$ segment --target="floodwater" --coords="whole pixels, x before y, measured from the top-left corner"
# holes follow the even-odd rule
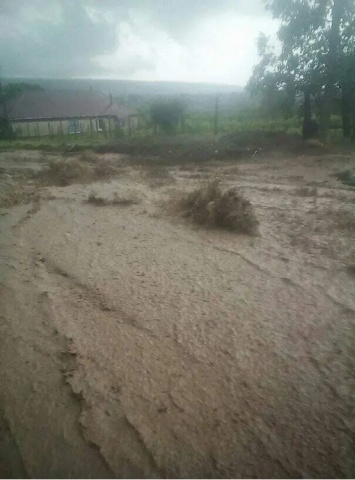
[[[96,184],[46,188],[35,208],[29,204],[1,210],[1,291],[0,412],[3,425],[0,438],[0,473],[21,477],[267,477],[337,477],[352,476],[351,442],[354,432],[352,405],[355,292],[355,277],[351,266],[355,263],[355,191],[340,184],[331,174],[348,166],[347,158],[300,157],[296,159],[266,159],[238,165],[217,163],[202,166],[173,167],[157,181],[141,168],[126,165],[119,178]],[[254,237],[198,227],[172,214],[166,206],[176,193],[189,190],[210,173],[218,173],[227,184],[237,185],[254,206],[260,222],[260,236]],[[85,202],[90,191],[109,198],[115,193],[136,200],[129,204],[98,206]],[[0,164],[7,166],[15,153],[1,153]],[[35,154],[25,164],[37,162]]]

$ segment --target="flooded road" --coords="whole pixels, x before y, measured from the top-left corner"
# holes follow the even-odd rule
[[[169,180],[153,187],[138,168],[128,166],[120,178],[104,183],[47,188],[36,208],[24,204],[6,210],[1,218],[1,339],[0,378],[2,386],[3,443],[11,450],[16,476],[81,477],[342,477],[351,475],[350,449],[354,426],[351,420],[352,357],[355,302],[355,278],[348,269],[355,251],[353,212],[355,191],[344,188],[330,175],[337,164],[318,165],[308,158],[239,165],[209,165],[205,169],[174,167],[169,173]],[[175,193],[193,188],[204,176],[217,172],[227,184],[237,185],[255,207],[261,226],[258,238],[196,227],[168,212],[164,206]],[[88,194],[93,191],[108,198],[115,192],[138,199],[130,204],[98,206],[87,203]]]

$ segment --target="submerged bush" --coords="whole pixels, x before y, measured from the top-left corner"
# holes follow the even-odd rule
[[[181,207],[185,216],[192,219],[197,224],[229,229],[235,231],[252,235],[257,234],[259,223],[255,215],[253,207],[249,200],[244,197],[240,191],[235,187],[223,189],[219,179],[215,179],[203,185],[192,192],[185,198],[181,200]]]

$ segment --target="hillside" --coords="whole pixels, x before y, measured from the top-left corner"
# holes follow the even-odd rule
[[[235,111],[235,109],[250,102],[249,96],[244,91],[243,87],[235,85],[231,85],[200,83],[168,82],[150,82],[127,80],[89,79],[52,79],[30,78],[6,78],[3,83],[22,82],[33,84],[38,84],[46,89],[75,90],[87,90],[91,88],[108,94],[110,93],[121,102],[134,107],[142,108],[153,99],[159,96],[178,96],[185,100],[190,110],[197,112],[208,112],[214,109],[216,94],[219,98],[220,108],[225,111]]]

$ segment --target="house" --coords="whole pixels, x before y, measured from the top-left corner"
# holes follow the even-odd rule
[[[96,91],[52,90],[27,90],[6,102],[6,106],[0,112],[0,118],[6,118],[10,122],[13,132],[19,137],[24,137],[54,135],[90,133],[112,131],[119,127],[130,132],[138,126],[139,116],[135,110],[113,101],[111,94],[108,96]]]

